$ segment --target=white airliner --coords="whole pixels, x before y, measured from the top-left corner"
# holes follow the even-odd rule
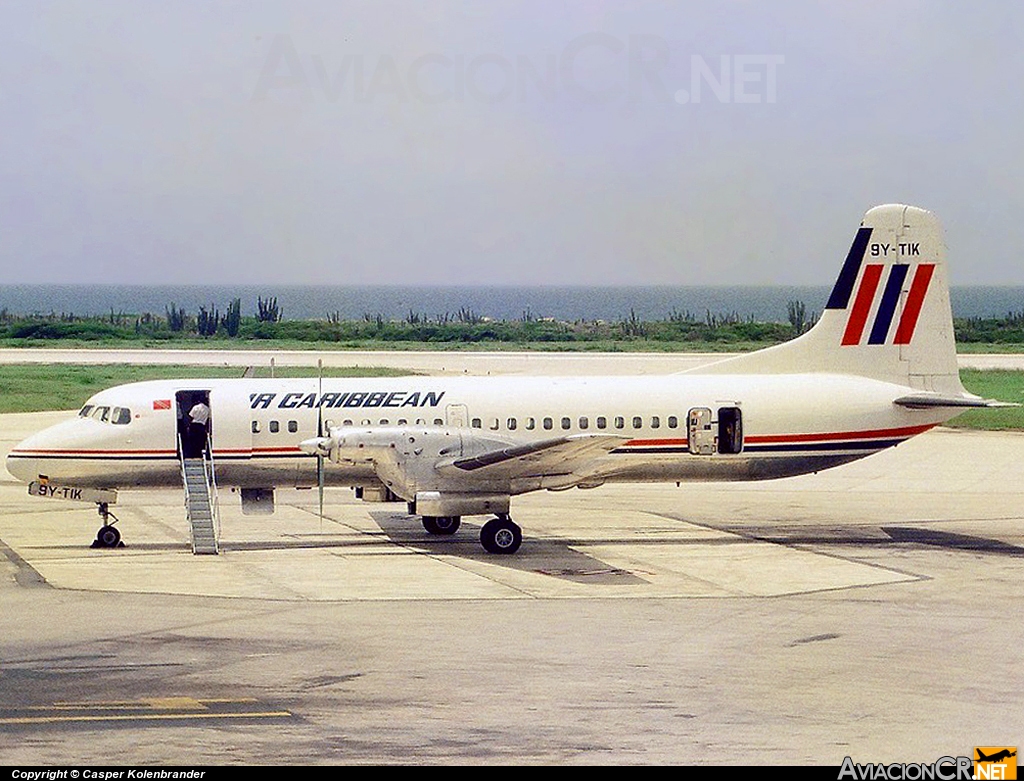
[[[604,377],[329,379],[253,379],[154,381],[123,385],[95,394],[76,417],[30,437],[11,450],[6,465],[12,475],[34,485],[36,493],[72,494],[98,502],[105,523],[97,537],[102,545],[117,545],[120,536],[107,521],[107,505],[119,489],[182,486],[182,460],[202,456],[203,444],[190,441],[185,421],[192,405],[201,399],[210,406],[208,457],[218,485],[241,489],[243,512],[272,511],[274,487],[353,486],[364,500],[405,500],[430,534],[454,534],[463,515],[495,515],[481,527],[481,544],[492,553],[514,553],[522,541],[521,529],[509,518],[510,497],[532,491],[596,487],[609,482],[760,480],[813,472],[849,462],[894,446],[953,417],[964,408],[996,405],[964,391],[958,374],[942,230],[932,213],[906,205],[883,205],[866,212],[823,312],[814,328],[790,342],[683,373],[657,377]]]

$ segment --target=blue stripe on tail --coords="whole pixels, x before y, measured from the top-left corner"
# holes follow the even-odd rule
[[[843,309],[847,308],[854,286],[858,276],[863,258],[873,229],[864,227],[859,228],[829,299],[825,309]]]
[[[890,273],[868,342],[871,346],[884,344],[891,325],[899,298],[909,267],[905,264],[898,264],[891,267]]]

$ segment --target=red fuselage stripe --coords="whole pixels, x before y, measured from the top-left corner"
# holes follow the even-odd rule
[[[923,433],[938,424],[926,424],[917,426],[887,429],[825,433],[766,435],[745,437],[744,441],[751,444],[767,444],[856,440],[879,438],[908,437]],[[175,450],[95,450],[73,449],[46,449],[48,450],[11,451],[11,455],[24,457],[69,456],[79,455],[88,456],[106,455],[141,456],[160,456],[177,457]],[[689,440],[679,438],[663,439],[634,439],[624,443],[621,447],[649,447],[686,446]],[[298,447],[276,447],[272,448],[235,449],[215,451],[214,456],[233,454],[293,453],[300,456],[302,452]]]
[[[751,443],[783,443],[829,441],[836,441],[850,439],[859,439],[907,437],[923,433],[938,424],[926,424],[917,426],[889,429],[829,433],[807,434],[799,434],[745,437],[745,441]]]

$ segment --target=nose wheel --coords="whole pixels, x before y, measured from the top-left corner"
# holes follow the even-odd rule
[[[98,531],[95,539],[90,547],[93,548],[113,548],[124,547],[119,530],[113,524],[118,520],[111,511],[110,513],[107,503],[99,503],[97,508],[99,514],[103,521],[103,524]],[[113,517],[113,523],[109,521]]]

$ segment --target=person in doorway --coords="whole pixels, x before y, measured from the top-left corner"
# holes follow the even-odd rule
[[[193,457],[200,457],[206,449],[210,409],[200,398],[191,408],[189,414],[189,426],[190,450]]]

